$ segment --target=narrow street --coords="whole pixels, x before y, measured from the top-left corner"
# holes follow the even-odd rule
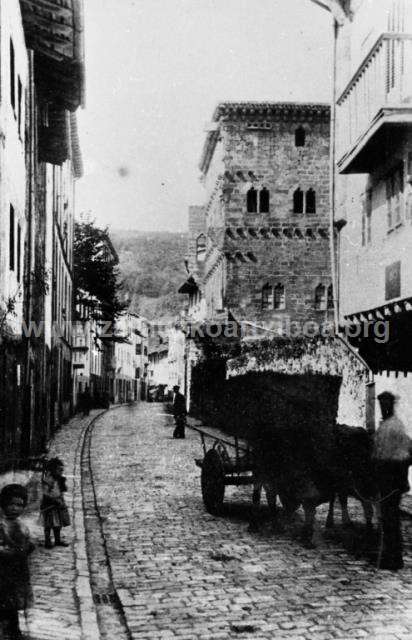
[[[407,640],[412,634],[411,522],[405,521],[405,569],[397,573],[377,571],[364,560],[349,554],[340,543],[324,540],[320,525],[316,535],[317,549],[306,550],[288,534],[274,534],[266,529],[260,534],[248,532],[247,515],[251,497],[251,487],[229,491],[226,517],[216,519],[205,512],[201,498],[199,474],[193,458],[202,456],[199,435],[188,428],[186,441],[172,440],[172,417],[165,414],[163,404],[142,404],[114,409],[97,419],[91,436],[90,465],[104,539],[103,547],[97,524],[87,527],[94,509],[89,492],[90,477],[83,475],[86,516],[86,530],[94,602],[98,589],[105,591],[106,599],[97,598],[97,613],[101,638],[128,637],[151,640],[178,638],[189,640],[224,640],[233,638],[315,640],[366,638],[377,640]],[[318,516],[319,523],[324,524],[325,508]],[[110,557],[110,566],[106,567],[103,551]]]

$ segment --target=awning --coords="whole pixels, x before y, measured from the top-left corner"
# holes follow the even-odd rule
[[[345,325],[351,324],[355,322],[364,323],[382,320],[386,320],[401,314],[412,312],[412,297],[408,297],[406,298],[393,300],[377,307],[345,315],[344,317],[346,322]]]
[[[389,302],[375,308],[345,316],[345,324],[342,328],[349,342],[358,349],[360,355],[368,364],[374,373],[387,372],[402,372],[406,375],[412,371],[412,298],[405,298]]]

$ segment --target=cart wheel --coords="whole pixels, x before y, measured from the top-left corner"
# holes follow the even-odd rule
[[[221,513],[223,504],[225,487],[225,478],[221,456],[215,449],[210,449],[205,455],[202,465],[201,480],[201,485],[203,501],[206,509],[211,515],[218,515]]]

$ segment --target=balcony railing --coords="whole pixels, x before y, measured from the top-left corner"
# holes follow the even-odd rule
[[[381,132],[382,126],[393,124],[398,125],[407,124],[412,125],[412,34],[385,33],[381,35],[340,96],[337,101],[338,136],[337,145],[338,167],[341,173],[355,173],[370,172],[371,153],[375,134]]]

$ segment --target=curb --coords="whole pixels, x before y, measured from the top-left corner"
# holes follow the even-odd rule
[[[93,599],[90,582],[90,577],[86,546],[86,537],[85,533],[81,475],[81,454],[86,432],[90,424],[106,413],[106,409],[91,418],[83,429],[76,448],[74,470],[73,495],[72,505],[74,536],[74,552],[76,572],[76,576],[74,588],[79,609],[82,640],[99,640],[100,634],[97,619],[97,614]]]

